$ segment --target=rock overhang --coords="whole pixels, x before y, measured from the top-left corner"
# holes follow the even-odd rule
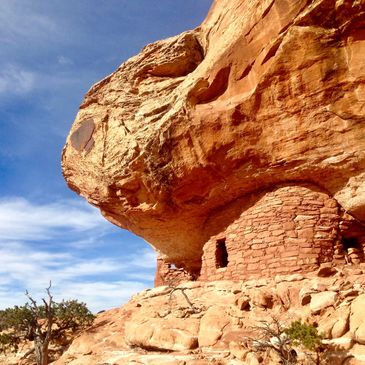
[[[199,268],[203,245],[212,234],[206,224],[210,216],[238,199],[276,184],[295,181],[312,183],[324,189],[334,196],[343,208],[360,220],[365,221],[365,140],[364,115],[365,67],[360,55],[365,53],[365,37],[362,30],[365,23],[365,6],[357,2],[295,1],[285,5],[279,1],[239,1],[217,0],[213,5],[207,18],[199,28],[148,46],[137,55],[120,66],[117,71],[92,87],[86,95],[66,143],[62,161],[64,175],[70,187],[98,207],[108,220],[143,237],[173,263],[192,268]]]

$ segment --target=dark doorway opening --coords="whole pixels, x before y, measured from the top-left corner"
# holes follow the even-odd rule
[[[215,257],[216,259],[216,268],[222,268],[227,267],[228,263],[228,254],[226,246],[226,240],[224,239],[219,239],[221,240],[217,240],[216,247]]]
[[[355,237],[345,238],[345,236],[342,240],[343,247],[346,252],[350,249],[352,248],[361,249],[361,246],[358,241]]]
[[[359,263],[364,261],[364,255],[363,248],[357,237],[343,237],[342,239],[342,243],[348,263],[358,264]]]

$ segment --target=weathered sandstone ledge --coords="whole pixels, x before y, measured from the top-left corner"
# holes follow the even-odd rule
[[[331,270],[329,266],[322,268],[319,272],[307,274],[278,275],[271,279],[236,281],[196,282],[187,282],[176,287],[173,293],[171,287],[163,286],[137,294],[125,306],[102,313],[98,317],[93,327],[76,339],[66,353],[54,365],[131,365],[135,364],[144,365],[248,365],[259,364],[253,360],[259,358],[246,343],[249,336],[254,338],[258,335],[253,328],[262,320],[271,321],[273,317],[279,318],[284,325],[299,319],[318,326],[318,330],[323,333],[330,347],[326,354],[330,365],[341,365],[346,358],[352,360],[348,364],[365,364],[365,320],[363,313],[365,302],[365,268],[362,263],[359,267],[349,266]],[[262,355],[262,365],[277,365],[279,360],[271,354]]]
[[[129,302],[123,306],[98,314],[93,326],[79,335],[59,359],[51,364],[58,365],[257,365],[280,365],[273,352],[259,354],[254,351],[248,338],[257,338],[258,334],[254,328],[261,320],[270,322],[275,317],[284,325],[288,325],[295,320],[301,320],[314,325],[323,334],[328,345],[326,356],[329,365],[365,365],[365,264],[347,265],[335,268],[328,264],[323,264],[321,268],[315,272],[304,274],[277,275],[269,279],[241,280],[225,280],[208,282],[192,281],[176,286],[162,286],[144,291],[133,296]],[[34,365],[32,361],[20,360],[29,347],[20,346],[20,350],[16,355],[8,354],[0,357],[0,363],[8,365]],[[300,359],[305,359],[301,348],[296,348]],[[311,361],[303,363],[307,365],[312,365]]]

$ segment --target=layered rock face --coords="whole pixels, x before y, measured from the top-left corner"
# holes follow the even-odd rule
[[[63,153],[63,172],[69,186],[99,208],[108,220],[143,237],[157,249],[165,260],[196,274],[200,270],[203,246],[212,236],[225,231],[238,217],[232,217],[230,206],[239,199],[270,189],[279,184],[310,183],[338,202],[340,209],[346,211],[360,222],[365,222],[365,129],[364,125],[365,101],[365,5],[363,1],[343,0],[216,0],[206,19],[198,29],[147,46],[137,55],[120,66],[117,71],[92,87],[87,94],[72,128]],[[218,211],[222,218],[220,226],[210,223]]]

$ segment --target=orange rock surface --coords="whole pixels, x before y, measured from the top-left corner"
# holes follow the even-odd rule
[[[336,199],[341,207],[360,221],[365,222],[365,1],[351,0],[216,0],[203,24],[195,30],[146,46],[140,53],[123,64],[111,75],[93,86],[86,95],[69,135],[62,157],[63,172],[69,186],[98,208],[108,220],[143,237],[170,261],[188,268],[199,268],[203,245],[214,233],[214,227],[204,224],[218,211],[224,212],[231,202],[275,185],[298,181],[318,186]]]
[[[54,365],[99,365],[103,364],[126,365],[138,364],[151,365],[247,365],[252,352],[247,337],[256,338],[258,331],[254,327],[260,324],[260,320],[271,322],[273,318],[279,318],[281,324],[287,326],[295,319],[318,324],[318,330],[325,335],[326,343],[333,346],[334,351],[328,349],[327,358],[330,365],[340,365],[351,355],[353,363],[362,364],[365,339],[365,323],[363,312],[365,301],[365,278],[363,265],[356,268],[344,267],[327,277],[319,277],[314,273],[303,275],[278,275],[270,279],[245,281],[189,282],[175,288],[161,287],[142,292],[135,296],[124,306],[99,314],[92,327],[77,337],[61,358],[54,362]],[[278,365],[280,362],[264,353],[262,365]],[[308,299],[305,304],[300,300],[304,292]]]

